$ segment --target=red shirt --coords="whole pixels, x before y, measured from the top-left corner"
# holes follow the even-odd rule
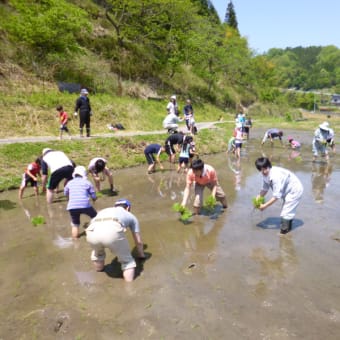
[[[67,124],[68,119],[68,115],[67,112],[63,111],[59,113],[60,119],[60,123],[64,125]]]
[[[36,176],[36,175],[40,173],[40,169],[41,169],[40,165],[34,162],[30,164],[29,164],[26,170],[25,171],[26,174],[28,170],[29,171],[30,171],[32,175]]]
[[[217,180],[217,175],[215,169],[211,166],[207,164],[205,164],[201,176],[196,176],[191,168],[188,172],[186,182],[187,180],[187,184],[191,184],[195,182],[201,185],[205,185],[211,183],[217,183],[218,179]]]

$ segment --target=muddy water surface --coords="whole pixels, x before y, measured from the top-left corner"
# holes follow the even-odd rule
[[[105,273],[95,273],[90,262],[90,249],[83,236],[77,243],[70,240],[69,216],[65,210],[67,203],[61,194],[56,202],[47,207],[42,196],[36,202],[29,187],[25,193],[26,198],[19,205],[16,192],[7,192],[0,195],[1,234],[0,247],[1,289],[0,339],[272,339],[340,339],[340,284],[339,257],[340,243],[339,203],[340,163],[337,155],[333,156],[329,165],[311,162],[310,137],[301,135],[305,140],[300,156],[275,144],[274,149],[267,145],[261,150],[259,140],[251,139],[244,147],[240,164],[223,153],[204,157],[205,162],[216,167],[220,181],[228,197],[229,208],[224,213],[218,205],[212,215],[205,214],[193,218],[189,224],[183,224],[171,207],[176,202],[181,202],[186,177],[170,170],[146,176],[145,166],[115,172],[116,183],[120,190],[120,195],[132,199],[134,212],[140,221],[149,259],[143,263],[138,263],[138,277],[130,285],[122,280],[119,265],[111,254],[107,254],[107,265]],[[294,171],[303,183],[305,190],[291,233],[283,238],[279,236],[279,202],[263,212],[253,211],[251,199],[261,188],[261,178],[254,166],[254,160],[263,153],[270,157],[274,164],[286,167]],[[111,205],[115,199],[104,195],[94,204],[97,210]],[[46,219],[46,225],[34,227],[29,218],[42,214]]]

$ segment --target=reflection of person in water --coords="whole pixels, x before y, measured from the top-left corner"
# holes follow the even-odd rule
[[[241,189],[241,168],[240,159],[232,160],[231,161],[231,157],[228,157],[228,163],[230,170],[234,173],[235,177],[235,190],[238,191]]]
[[[296,272],[298,263],[296,252],[292,238],[288,237],[283,238],[279,238],[279,251],[278,256],[274,258],[271,250],[268,256],[263,248],[257,248],[253,249],[252,256],[253,260],[259,263],[260,267],[260,271],[262,276],[257,284],[259,287],[258,291],[263,292],[264,288],[273,288],[273,286],[281,285],[281,283],[284,279],[286,281],[291,279]]]
[[[316,203],[323,203],[324,197],[324,191],[325,189],[329,184],[332,171],[332,167],[330,164],[326,163],[317,164],[313,163],[312,172],[312,189],[314,197]]]

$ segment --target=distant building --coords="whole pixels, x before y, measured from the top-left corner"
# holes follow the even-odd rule
[[[331,105],[333,105],[340,106],[340,94],[333,94],[331,98],[331,103],[330,101]]]

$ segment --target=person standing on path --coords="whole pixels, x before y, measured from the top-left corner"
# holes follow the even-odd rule
[[[81,214],[85,214],[91,218],[94,218],[97,214],[96,210],[93,207],[90,202],[90,197],[94,201],[97,199],[95,190],[91,182],[87,180],[86,174],[86,170],[84,166],[76,166],[73,173],[73,179],[67,183],[64,189],[64,195],[68,197],[67,209],[69,212],[71,219],[71,224],[72,230],[71,232],[73,240],[79,238],[80,216]]]
[[[71,135],[69,131],[67,126],[68,120],[68,115],[66,111],[64,111],[63,106],[59,105],[56,108],[57,111],[59,116],[60,124],[60,132],[59,139],[62,140],[63,131],[67,132],[69,136],[70,140],[71,139]]]
[[[78,116],[78,110],[79,112],[79,121],[80,137],[83,137],[83,128],[85,124],[86,130],[86,136],[90,138],[90,118],[91,120],[92,111],[89,98],[88,97],[89,91],[88,93],[87,89],[82,89],[80,93],[80,97],[76,100],[74,116]]]
[[[273,166],[267,157],[260,157],[255,162],[256,169],[261,172],[263,177],[263,186],[257,198],[260,197],[264,197],[267,193],[269,189],[272,189],[273,194],[271,199],[260,205],[259,209],[262,211],[276,202],[277,200],[282,199],[283,203],[280,216],[281,216],[280,231],[281,234],[285,234],[291,231],[293,219],[296,213],[296,209],[302,197],[303,191],[303,186],[302,184],[296,175],[287,169],[281,167]]]
[[[145,259],[144,248],[140,232],[140,227],[138,219],[130,212],[131,208],[131,201],[122,198],[115,202],[114,207],[104,209],[98,212],[97,216],[91,220],[91,222],[86,230],[87,240],[92,249],[91,257],[96,271],[103,271],[106,257],[105,248],[108,248],[113,253],[117,255],[118,260],[121,264],[121,268],[123,272],[123,277],[125,281],[130,282],[134,280],[136,263],[131,253],[129,243],[126,234],[128,227],[131,231],[137,251],[139,259]]]
[[[193,134],[194,131],[192,131],[192,122],[194,122],[194,113],[192,104],[190,99],[187,99],[186,104],[183,110],[185,122],[186,122],[187,130]]]
[[[179,109],[178,107],[176,95],[172,95],[168,104],[167,105],[166,109],[168,114],[173,114],[177,116],[179,116]]]

